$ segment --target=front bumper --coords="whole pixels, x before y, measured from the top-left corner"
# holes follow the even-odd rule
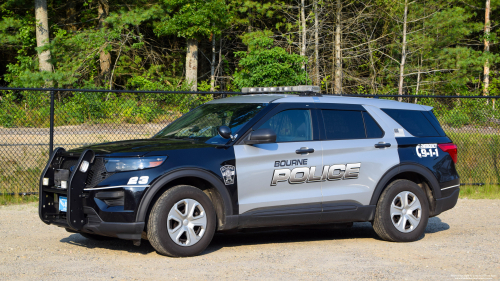
[[[86,150],[80,155],[69,176],[66,190],[57,186],[55,172],[62,165],[60,160],[66,153],[64,149],[58,147],[51,156],[49,161],[41,176],[40,183],[39,216],[43,222],[65,228],[75,232],[83,232],[132,240],[140,240],[144,227],[144,222],[135,222],[137,207],[145,187],[135,186],[119,186],[102,189],[88,189],[86,185],[90,168],[83,173],[79,168],[83,160],[93,164],[95,156],[92,150]],[[59,211],[59,200],[61,196],[67,197],[67,212]]]
[[[115,237],[122,239],[131,240],[140,240],[145,224],[144,222],[106,222],[101,219],[94,209],[88,207],[84,207],[84,212],[87,216],[87,223],[83,227],[81,231],[84,232],[106,236]]]

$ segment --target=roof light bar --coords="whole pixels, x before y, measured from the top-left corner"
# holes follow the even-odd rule
[[[319,93],[320,91],[320,87],[318,86],[305,85],[302,85],[298,86],[290,86],[268,87],[246,87],[242,88],[242,93],[246,93],[250,94],[255,93],[279,93],[294,92],[299,93],[303,92],[310,93],[310,92]]]

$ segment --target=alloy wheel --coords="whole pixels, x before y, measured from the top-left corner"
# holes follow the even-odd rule
[[[390,210],[391,220],[396,229],[401,232],[405,233],[412,232],[419,225],[422,215],[422,209],[421,204],[417,196],[411,192],[407,191],[403,191],[396,195],[391,204]]]
[[[183,199],[174,204],[169,212],[167,222],[167,227],[170,237],[177,245],[184,246],[191,246],[199,242],[205,233],[207,225],[207,217],[203,206],[197,201],[193,199]]]

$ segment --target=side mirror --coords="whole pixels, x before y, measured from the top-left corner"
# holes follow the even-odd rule
[[[227,126],[219,126],[217,129],[218,132],[221,137],[225,139],[230,139],[231,137],[231,129]]]
[[[271,143],[275,143],[277,137],[275,132],[271,129],[259,129],[250,133],[249,137],[243,142],[246,144],[251,145],[256,144]]]

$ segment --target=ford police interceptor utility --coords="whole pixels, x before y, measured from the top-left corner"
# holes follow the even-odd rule
[[[39,214],[42,221],[79,233],[88,238],[116,237],[133,241],[137,245],[146,238],[159,253],[170,256],[191,256],[199,254],[208,246],[215,232],[247,228],[359,222],[372,222],[375,231],[383,240],[403,242],[414,241],[423,235],[429,218],[454,207],[459,194],[459,176],[456,170],[457,148],[442,130],[430,107],[387,100],[319,95],[319,88],[311,86],[266,88],[243,88],[245,95],[214,100],[192,110],[169,125],[150,139],[132,140],[99,144],[66,151],[62,148],[56,148],[40,178]],[[300,95],[283,94],[293,92]]]

